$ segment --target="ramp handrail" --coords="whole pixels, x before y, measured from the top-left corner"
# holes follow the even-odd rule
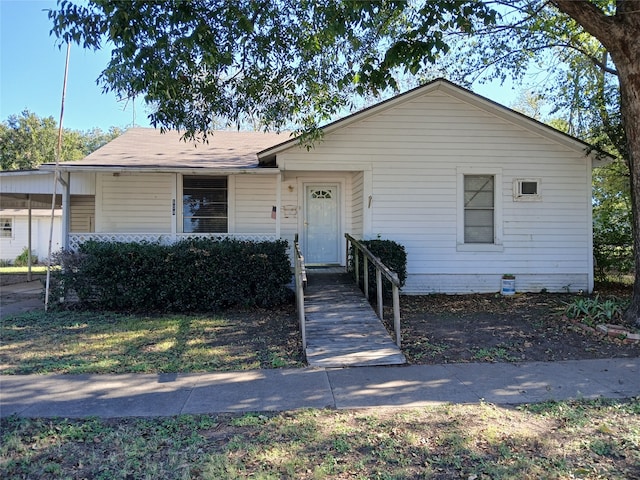
[[[364,273],[363,281],[365,298],[369,299],[368,287],[369,283],[368,262],[371,261],[376,271],[377,303],[378,308],[377,315],[383,321],[383,303],[382,276],[388,279],[392,285],[394,324],[395,337],[397,346],[401,347],[400,314],[399,297],[400,281],[397,274],[390,269],[362,243],[347,233],[345,233],[347,253],[347,259],[349,254],[349,243],[354,247],[354,266],[356,279],[356,283],[360,285],[359,258],[360,253],[363,253]]]
[[[303,352],[306,348],[306,322],[304,308],[304,291],[307,281],[306,270],[304,262],[304,258],[301,252],[297,237],[294,242],[294,269],[295,283],[296,305],[298,315],[298,319],[301,333]]]

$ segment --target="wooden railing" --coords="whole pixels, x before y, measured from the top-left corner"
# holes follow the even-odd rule
[[[301,333],[303,352],[306,348],[306,323],[304,307],[304,291],[307,281],[306,270],[304,262],[304,258],[301,252],[297,236],[294,242],[294,270],[295,282],[296,304],[300,329]]]
[[[392,287],[394,326],[396,345],[401,348],[400,315],[399,296],[400,282],[398,275],[383,264],[379,258],[374,255],[360,242],[348,234],[345,234],[346,239],[347,259],[349,255],[349,245],[351,244],[354,248],[353,255],[356,283],[360,286],[359,256],[363,254],[363,273],[364,293],[367,299],[369,299],[369,271],[368,266],[370,261],[375,268],[376,274],[377,300],[377,315],[383,321],[383,289],[382,276],[388,279]]]

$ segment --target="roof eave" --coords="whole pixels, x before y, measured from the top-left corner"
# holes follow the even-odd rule
[[[269,174],[278,173],[277,170],[261,168],[257,166],[243,167],[204,167],[186,166],[182,167],[152,166],[145,167],[141,166],[115,165],[59,165],[58,170],[64,172],[111,173],[171,173],[194,174],[210,173],[223,175],[232,174]],[[53,164],[43,164],[42,167],[44,171],[55,171],[57,167]]]

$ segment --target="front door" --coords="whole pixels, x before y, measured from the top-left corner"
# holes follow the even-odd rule
[[[331,184],[329,185],[307,185],[305,189],[304,249],[305,263],[310,264],[340,264],[340,223],[339,192],[338,185]]]

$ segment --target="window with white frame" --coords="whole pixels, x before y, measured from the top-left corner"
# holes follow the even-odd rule
[[[13,219],[9,217],[2,217],[0,220],[0,238],[12,238],[13,223]]]
[[[228,189],[226,177],[197,176],[183,176],[183,200],[182,204],[183,222],[183,233],[228,233]]]
[[[494,214],[495,200],[495,177],[492,175],[464,175],[464,244],[493,244],[495,241],[495,231],[494,227],[495,219]]]
[[[541,200],[541,179],[515,179],[513,185],[513,190],[514,200],[519,201],[537,201]]]

